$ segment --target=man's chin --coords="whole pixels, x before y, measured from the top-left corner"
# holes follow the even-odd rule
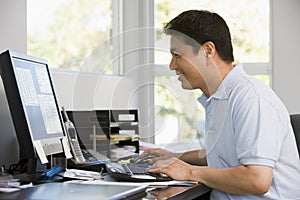
[[[178,79],[181,83],[181,87],[184,89],[188,90],[192,90],[193,88],[191,84],[187,81],[187,78],[186,80],[184,76],[180,76]]]
[[[186,84],[182,82],[181,87],[184,89],[189,90],[193,90],[194,89],[190,84]]]

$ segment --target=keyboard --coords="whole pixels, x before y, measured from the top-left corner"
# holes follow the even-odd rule
[[[146,182],[167,181],[171,181],[172,179],[166,175],[165,174],[153,173],[148,172],[148,170],[151,166],[152,165],[141,164],[137,164],[129,163],[125,164],[113,163],[106,163],[106,168],[108,173],[114,178],[118,181]]]
[[[127,173],[132,175],[135,174],[143,174],[148,173],[148,169],[151,167],[148,165],[140,165],[128,163],[129,164],[121,164],[123,168],[126,172]]]

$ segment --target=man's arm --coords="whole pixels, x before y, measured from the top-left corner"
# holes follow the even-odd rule
[[[185,152],[181,154],[179,154],[179,159],[183,160],[183,161],[193,165],[203,166],[207,166],[206,154],[206,150],[204,149],[200,149],[202,150],[194,150]]]
[[[173,178],[177,180],[188,180],[195,181],[203,183],[209,187],[228,193],[237,194],[262,194],[266,193],[269,189],[272,181],[272,168],[267,166],[253,165],[240,165],[235,167],[227,168],[214,168],[203,166],[194,166],[184,162],[176,158],[172,158],[168,160],[163,160],[156,162],[153,166],[149,171],[156,173],[164,173]]]
[[[151,160],[154,162],[155,162],[159,160],[166,160],[172,158],[170,157],[175,157],[180,159],[183,160],[183,161],[193,165],[205,166],[207,165],[206,154],[206,150],[204,149],[198,150],[194,150],[181,153],[175,153],[168,151],[164,149],[158,148],[152,148],[145,150],[141,155],[141,157],[151,154],[155,156],[157,156]]]
[[[262,194],[266,193],[269,189],[272,181],[272,168],[267,166],[251,165],[240,165],[235,167],[218,169],[216,168],[203,167],[199,167],[193,166],[190,172],[190,178],[195,180],[201,182],[210,187],[224,192],[236,194]]]

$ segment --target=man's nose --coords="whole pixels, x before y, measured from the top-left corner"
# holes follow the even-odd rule
[[[173,55],[170,63],[169,66],[170,71],[171,70],[175,70],[178,68],[177,65],[176,60]]]

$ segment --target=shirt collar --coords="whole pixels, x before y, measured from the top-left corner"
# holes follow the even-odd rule
[[[198,101],[205,107],[209,101],[213,98],[218,99],[228,99],[231,92],[234,86],[236,81],[242,76],[245,74],[242,64],[236,64],[230,72],[229,72],[221,83],[216,92],[208,98],[204,93],[198,98]]]

